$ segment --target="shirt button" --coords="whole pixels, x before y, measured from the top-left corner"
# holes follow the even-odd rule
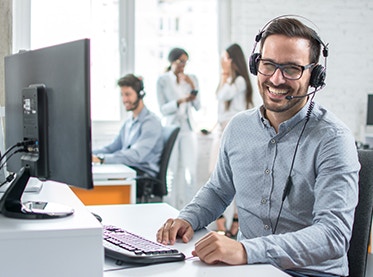
[[[271,229],[270,228],[269,225],[264,225],[264,229],[267,230]]]
[[[268,170],[267,168],[265,171],[266,174],[269,174],[270,172],[269,168]]]
[[[271,143],[274,144],[276,143],[275,139],[271,139]]]
[[[261,204],[266,204],[267,203],[267,199],[263,198],[261,201]]]

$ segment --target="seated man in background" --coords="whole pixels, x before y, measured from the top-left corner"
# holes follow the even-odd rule
[[[351,237],[355,210],[358,200],[358,173],[360,168],[354,138],[350,130],[335,115],[313,101],[314,94],[324,86],[325,68],[318,63],[322,46],[324,46],[323,55],[327,58],[327,47],[317,35],[315,31],[296,19],[283,16],[266,24],[267,28],[257,35],[256,43],[261,40],[260,53],[253,53],[250,60],[250,72],[257,76],[257,83],[263,102],[262,106],[238,113],[229,123],[223,133],[217,165],[210,178],[188,205],[182,209],[177,218],[167,220],[157,233],[157,240],[165,244],[174,244],[177,236],[185,242],[189,242],[195,231],[204,227],[221,215],[235,196],[240,224],[237,241],[212,231],[196,242],[192,254],[208,264],[223,263],[232,265],[266,263],[271,264],[294,276],[349,276],[347,253]],[[309,94],[308,87],[314,88]]]
[[[92,162],[104,164],[124,164],[136,170],[138,176],[147,175],[155,177],[159,170],[159,166],[161,155],[163,149],[162,126],[159,118],[153,113],[148,110],[144,104],[143,99],[145,95],[143,81],[132,74],[128,74],[120,79],[118,83],[121,91],[122,101],[127,111],[132,112],[121,128],[119,133],[112,143],[100,149],[96,149],[92,151]],[[137,196],[141,196],[142,192],[138,189]]]

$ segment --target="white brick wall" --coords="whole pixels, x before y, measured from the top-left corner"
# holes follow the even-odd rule
[[[266,22],[277,16],[285,14],[299,14],[311,20],[317,27],[313,26],[312,23],[305,23],[316,30],[323,41],[329,44],[329,54],[327,66],[327,76],[326,80],[327,86],[316,95],[316,100],[336,114],[352,131],[357,140],[364,140],[366,116],[367,94],[373,92],[373,0],[357,0],[353,1],[343,0],[315,0],[311,1],[297,0],[275,1],[253,0],[231,0],[231,11],[232,27],[231,32],[232,42],[237,42],[246,50],[247,58],[252,50],[255,36]],[[260,96],[256,93],[255,98],[256,104],[261,104]],[[256,78],[251,75],[253,84],[256,84]]]

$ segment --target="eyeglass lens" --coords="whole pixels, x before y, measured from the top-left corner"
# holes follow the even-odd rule
[[[274,63],[274,62],[263,60],[259,60],[258,68],[258,72],[266,76],[272,76],[278,68],[280,69],[284,78],[292,80],[296,80],[300,78],[301,78],[304,68],[301,66],[289,64],[282,65]]]

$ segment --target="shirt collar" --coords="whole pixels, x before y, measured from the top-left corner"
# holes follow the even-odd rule
[[[171,79],[176,81],[177,79],[177,77],[172,70],[168,71],[167,73],[170,77]]]
[[[142,109],[139,114],[135,119],[132,115],[131,117],[132,123],[138,122],[136,121],[142,122],[147,115],[149,114],[149,110],[147,109],[145,105],[144,105],[143,109]]]
[[[289,130],[293,128],[295,126],[301,121],[306,118],[307,112],[309,108],[310,102],[312,100],[308,100],[308,101],[301,110],[292,117],[289,119],[283,122],[279,125],[279,134],[283,130]],[[265,111],[265,110],[264,105],[260,106],[259,113],[260,119],[263,125],[263,127],[267,128],[271,127],[271,125],[268,119],[264,117]]]

